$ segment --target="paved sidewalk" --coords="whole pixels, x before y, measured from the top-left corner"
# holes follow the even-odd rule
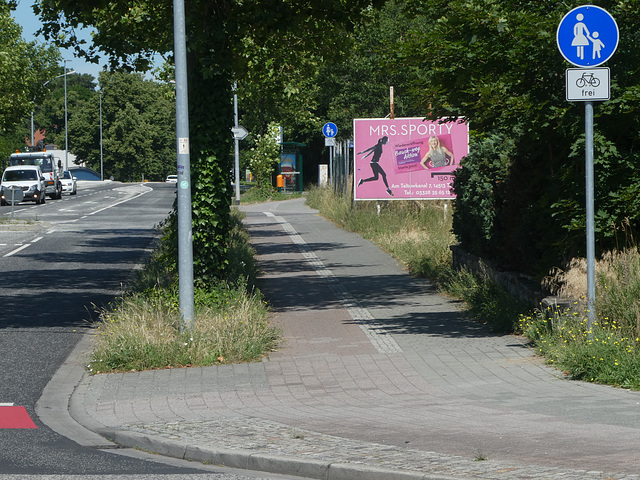
[[[243,207],[262,270],[261,288],[274,306],[274,322],[283,328],[287,343],[260,363],[82,377],[70,400],[70,413],[80,424],[117,442],[179,457],[242,468],[326,479],[640,479],[640,393],[569,381],[534,356],[521,337],[493,335],[482,327],[463,318],[455,301],[439,296],[428,282],[409,277],[397,262],[358,235],[342,231],[304,205],[303,199]],[[78,370],[82,357],[68,361]]]

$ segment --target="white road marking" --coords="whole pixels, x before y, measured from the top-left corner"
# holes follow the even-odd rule
[[[273,218],[277,223],[281,224],[284,230],[289,236],[291,240],[295,243],[303,256],[314,269],[317,274],[324,279],[330,289],[336,296],[341,304],[347,311],[356,324],[357,323],[376,349],[381,353],[395,353],[402,352],[402,350],[395,340],[388,334],[379,328],[371,325],[371,321],[375,319],[368,309],[364,308],[341,283],[331,270],[326,267],[315,253],[310,249],[306,243],[290,224],[282,217],[274,215],[272,212],[263,212],[268,216]]]
[[[3,257],[8,257],[13,255],[25,249],[31,245],[32,244],[26,244],[4,255]]]

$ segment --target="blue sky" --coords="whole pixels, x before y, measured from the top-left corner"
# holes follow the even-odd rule
[[[44,44],[44,38],[35,36],[35,32],[40,28],[40,23],[38,17],[34,14],[31,6],[33,2],[32,0],[19,0],[17,9],[11,15],[23,29],[22,36],[24,40],[29,41],[36,40]],[[92,75],[97,79],[99,71],[106,62],[102,60],[100,64],[92,64],[85,61],[74,56],[73,51],[65,50],[61,50],[63,59],[69,60],[67,63],[67,69],[75,71],[82,74],[86,73]],[[78,32],[83,39],[90,40],[90,30],[85,29]]]

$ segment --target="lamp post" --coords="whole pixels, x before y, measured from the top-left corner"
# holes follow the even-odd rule
[[[64,170],[68,170],[68,133],[67,110],[67,74],[66,65],[69,60],[64,60],[64,94],[65,116],[65,166]]]
[[[48,81],[43,84],[43,88],[45,86],[53,80],[64,76],[64,93],[65,115],[65,150],[66,154],[65,159],[65,170],[68,170],[68,151],[67,112],[67,82],[66,80],[67,76],[77,72],[73,70],[67,72],[66,67],[66,63],[70,60],[64,60],[64,69],[65,73],[57,76]],[[32,134],[32,146],[33,144],[33,132]]]
[[[100,104],[99,102],[100,110],[100,176],[102,182],[104,180],[103,173],[103,147],[102,114],[102,91],[99,91],[99,96]]]

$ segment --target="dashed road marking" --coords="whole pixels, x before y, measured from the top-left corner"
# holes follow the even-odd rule
[[[296,245],[305,259],[314,269],[317,274],[324,279],[341,304],[347,311],[356,324],[361,328],[378,352],[383,353],[398,353],[403,351],[390,334],[372,325],[372,321],[375,319],[368,309],[364,308],[341,283],[331,270],[327,268],[319,258],[308,246],[304,240],[296,231],[293,226],[282,217],[274,215],[271,211],[264,214],[272,218],[281,225],[290,238]]]

